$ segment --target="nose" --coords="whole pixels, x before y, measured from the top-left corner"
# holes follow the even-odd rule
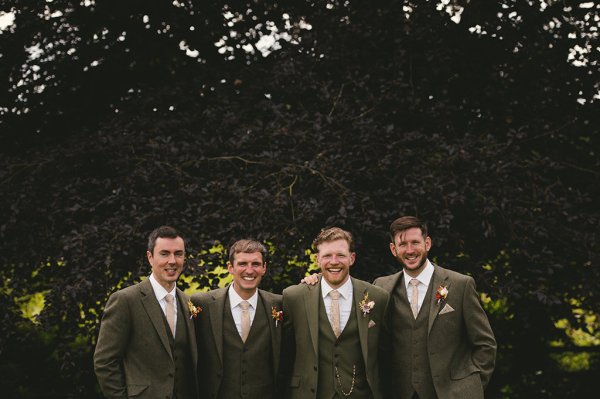
[[[176,263],[176,261],[175,254],[170,254],[168,260],[169,263],[172,264]]]

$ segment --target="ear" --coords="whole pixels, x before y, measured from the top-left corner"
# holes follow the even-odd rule
[[[350,265],[351,267],[354,263],[356,259],[356,253],[354,252],[353,251],[350,255],[351,259],[351,263]]]
[[[428,235],[425,240],[425,246],[427,251],[429,251],[432,245],[432,241],[430,237]]]
[[[227,263],[227,269],[230,274],[233,274],[233,266],[229,260]]]
[[[396,248],[394,244],[395,243],[390,243],[389,245],[391,253],[394,255],[395,258],[397,256],[396,252]]]
[[[147,251],[147,258],[149,263],[152,264],[153,255],[152,254],[150,251]]]

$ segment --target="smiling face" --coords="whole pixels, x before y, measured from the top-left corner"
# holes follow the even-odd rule
[[[342,238],[338,240],[322,242],[318,245],[317,262],[321,270],[323,277],[332,288],[336,289],[342,286],[349,278],[349,269],[354,263],[356,254],[350,251],[348,242]]]
[[[417,227],[414,227],[397,233],[394,238],[394,242],[390,244],[390,250],[394,256],[403,267],[405,272],[412,277],[417,277],[422,270],[426,262],[429,249],[431,248],[431,241],[430,237],[423,237],[421,229]]]
[[[185,248],[184,241],[181,237],[171,238],[162,238],[157,238],[152,252],[147,251],[147,258],[151,266],[152,273],[157,282],[169,292],[173,289],[178,278],[183,271],[185,256]]]
[[[237,252],[233,258],[233,263],[229,262],[227,263],[229,272],[233,277],[233,288],[241,298],[247,300],[255,293],[266,270],[266,262],[263,262],[263,258],[261,252],[246,253],[244,252]]]

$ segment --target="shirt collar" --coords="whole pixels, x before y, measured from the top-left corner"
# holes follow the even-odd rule
[[[244,299],[240,297],[233,287],[234,287],[234,283],[233,283],[229,286],[228,293],[229,297],[230,305],[232,309],[237,306],[241,303]],[[249,302],[253,309],[257,309],[258,295],[258,288],[253,295],[247,300]]]
[[[353,290],[352,280],[349,276],[348,280],[340,287],[336,289],[345,300],[351,298]],[[325,298],[333,289],[327,282],[324,278],[321,278],[321,289],[322,297]]]
[[[405,273],[405,285],[408,290],[409,283],[412,278],[416,278],[422,284],[426,287],[428,287],[432,277],[434,271],[434,267],[428,259],[426,259],[426,264],[420,274],[416,277],[412,277]]]
[[[149,278],[151,284],[156,297],[158,301],[159,301],[163,300],[166,295],[169,294],[173,295],[174,298],[176,298],[176,287],[175,287],[169,292],[161,285],[158,282],[153,275],[152,273]]]

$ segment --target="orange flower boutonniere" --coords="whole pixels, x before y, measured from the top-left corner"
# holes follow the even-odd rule
[[[202,312],[202,307],[198,306],[197,307],[193,305],[193,304],[190,299],[188,302],[188,308],[190,312],[190,319],[195,318],[196,318],[199,313]]]
[[[373,301],[369,301],[369,297],[368,292],[367,292],[362,300],[359,304],[360,309],[363,313],[363,317],[367,317],[365,316],[370,313],[371,309],[375,306],[375,302]]]
[[[437,290],[435,298],[436,298],[438,304],[443,300],[445,300],[447,296],[448,292],[448,290],[446,286],[440,286]]]
[[[279,321],[283,321],[283,312],[282,310],[278,310],[276,307],[272,307],[272,317],[275,321],[275,326],[277,327]]]

